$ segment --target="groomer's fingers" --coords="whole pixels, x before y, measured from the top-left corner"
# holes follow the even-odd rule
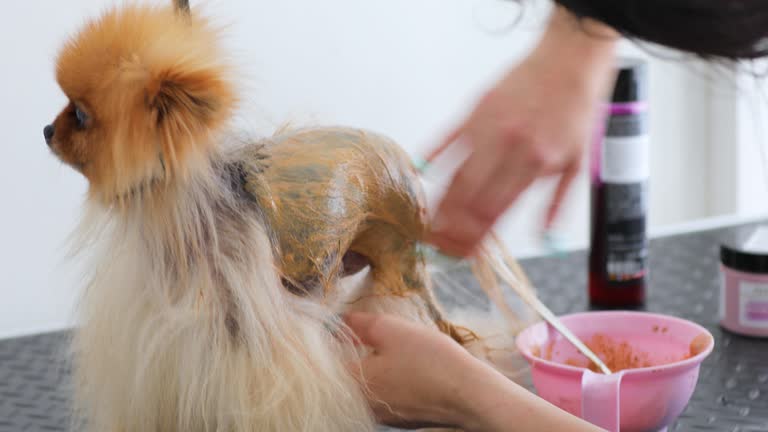
[[[384,325],[381,321],[388,318],[382,315],[359,312],[352,312],[344,316],[344,320],[346,324],[354,333],[357,338],[363,343],[374,348],[374,349],[386,344],[387,340],[382,335]]]
[[[464,256],[471,252],[464,247],[454,248],[452,244],[457,239],[480,236],[488,222],[477,218],[470,207],[474,197],[485,187],[494,180],[492,176],[498,166],[503,160],[498,157],[500,144],[491,143],[494,148],[485,148],[473,152],[457,171],[439,205],[434,220],[433,229],[429,240],[444,252]]]
[[[527,128],[512,124],[505,127],[499,127],[500,133],[493,142],[485,142],[480,145],[475,146],[476,150],[458,172],[441,203],[436,214],[434,230],[430,240],[444,252],[454,255],[466,256],[472,253],[504,211],[508,209],[524,190],[530,186],[538,177],[558,164],[557,156],[548,152],[546,147],[533,145],[535,138]]]
[[[447,135],[441,143],[441,144],[430,152],[425,159],[428,162],[432,162],[453,143],[456,142],[463,133],[464,127],[462,126]]]
[[[462,257],[471,255],[476,252],[482,241],[486,237],[505,210],[518,198],[521,193],[533,183],[534,178],[526,177],[512,179],[505,183],[503,188],[498,189],[498,194],[495,198],[493,203],[486,203],[482,206],[476,205],[468,207],[458,217],[462,220],[448,230],[441,232],[439,237],[435,237],[432,241],[443,253]]]
[[[433,242],[445,253],[462,257],[474,254],[483,240],[491,230],[499,218],[521,193],[536,179],[528,175],[519,177],[501,174],[497,173],[489,185],[484,189],[492,191],[475,200],[470,205],[450,210],[455,213],[451,220],[456,221],[448,228],[435,233]]]
[[[443,203],[447,205],[467,205],[490,184],[495,181],[494,174],[503,169],[505,162],[504,155],[506,151],[502,142],[489,142],[479,146],[475,146],[467,159],[456,172],[448,189],[443,199]]]
[[[499,162],[494,173],[490,176],[491,180],[473,199],[467,209],[476,213],[479,219],[493,224],[508,209],[524,190],[528,188],[542,173],[546,166],[543,159],[534,157],[530,151],[526,153],[519,150],[516,142],[508,142],[498,155]],[[472,241],[479,241],[479,238]]]
[[[580,165],[580,161],[577,157],[563,173],[559,181],[548,209],[545,220],[545,229],[549,229],[552,225],[558,213],[562,203],[572,183],[579,171]]]

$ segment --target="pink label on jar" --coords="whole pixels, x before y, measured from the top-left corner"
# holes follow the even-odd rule
[[[742,281],[739,286],[740,294],[740,310],[739,317],[740,325],[761,328],[768,328],[768,284],[751,281]]]
[[[747,317],[751,320],[768,320],[768,301],[763,302],[751,302],[746,305],[746,313]]]

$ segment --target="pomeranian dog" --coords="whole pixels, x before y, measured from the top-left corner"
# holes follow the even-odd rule
[[[375,424],[363,388],[344,367],[351,356],[359,355],[344,335],[339,315],[351,309],[396,314],[438,329],[466,345],[474,339],[474,333],[449,323],[434,298],[419,245],[427,230],[425,204],[417,173],[402,150],[385,136],[346,127],[284,130],[267,139],[244,142],[227,138],[229,122],[239,104],[232,67],[221,53],[218,30],[207,19],[189,11],[185,0],[166,7],[131,5],[114,8],[88,23],[65,44],[57,59],[56,79],[70,102],[44,131],[45,141],[56,156],[86,177],[89,185],[80,245],[94,257],[80,308],[80,324],[73,337],[76,418],[85,419],[79,430],[106,432],[195,431],[303,431],[326,432],[374,430]],[[364,283],[348,287],[343,280],[366,269]]]

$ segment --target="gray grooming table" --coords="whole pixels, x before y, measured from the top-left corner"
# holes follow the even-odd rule
[[[725,332],[717,325],[718,279],[718,240],[732,229],[727,227],[655,239],[651,243],[651,282],[647,311],[674,315],[697,322],[710,330],[716,338],[716,349],[703,364],[697,388],[689,406],[669,431],[708,431],[749,432],[768,431],[768,340],[743,337]],[[67,407],[70,394],[66,387],[68,369],[62,355],[68,333],[62,332],[0,341],[0,432],[41,431],[66,431],[68,423]],[[586,310],[586,252],[573,252],[562,258],[539,258],[524,260],[523,265],[546,303],[558,314]]]

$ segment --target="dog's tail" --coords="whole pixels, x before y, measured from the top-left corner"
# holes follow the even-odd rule
[[[475,356],[490,363],[502,373],[512,379],[518,379],[527,368],[527,364],[515,347],[515,338],[520,331],[538,320],[538,316],[522,299],[534,298],[536,294],[526,274],[497,235],[492,234],[475,257],[467,261],[434,263],[431,273],[436,293],[442,304],[451,306],[445,313],[448,328],[442,330],[453,337]],[[478,285],[484,296],[471,288]],[[467,281],[467,268],[473,281]]]

